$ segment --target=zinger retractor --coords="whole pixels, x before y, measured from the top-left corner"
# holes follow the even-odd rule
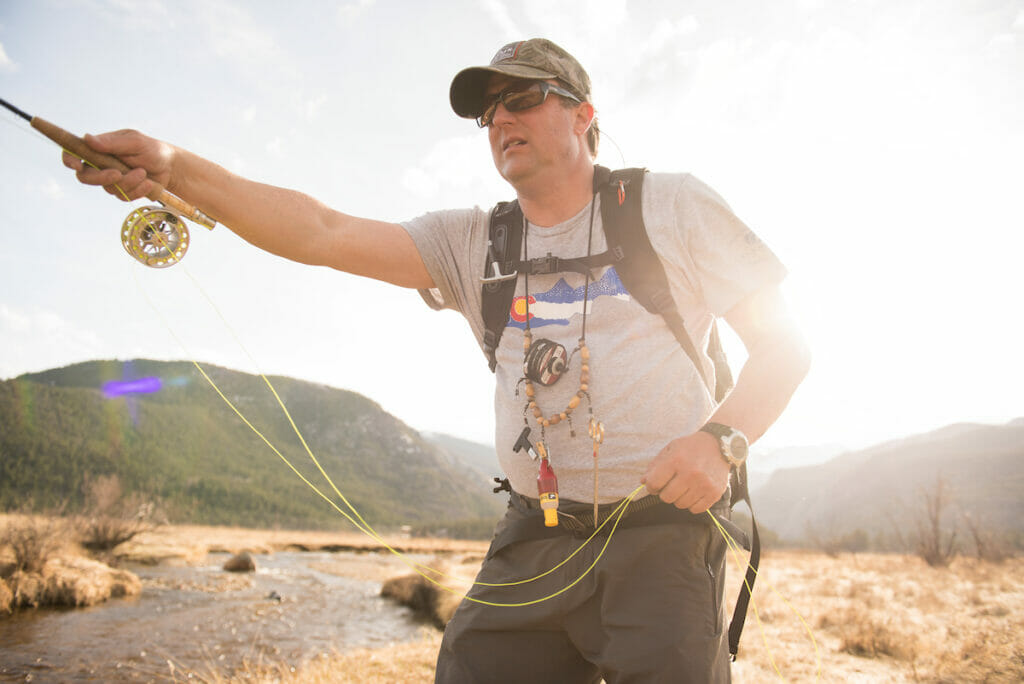
[[[122,244],[127,252],[140,263],[153,268],[163,268],[173,265],[182,259],[189,246],[189,231],[183,218],[178,212],[166,207],[150,205],[135,209],[124,221],[121,231]]]

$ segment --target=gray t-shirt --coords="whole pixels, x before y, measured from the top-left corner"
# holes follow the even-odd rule
[[[605,425],[606,434],[599,451],[600,503],[617,501],[636,489],[649,462],[670,440],[697,430],[713,412],[714,402],[692,363],[660,316],[649,313],[627,293],[614,267],[597,268],[587,290],[586,342],[591,352],[589,392],[594,417]],[[650,241],[663,262],[676,303],[698,350],[705,351],[714,316],[722,316],[749,294],[782,281],[786,271],[768,247],[738,219],[716,193],[690,174],[647,174],[643,183],[642,211]],[[542,433],[529,410],[522,385],[524,352],[523,343],[527,295],[533,340],[547,338],[573,351],[581,335],[585,276],[574,272],[529,276],[529,293],[520,275],[509,319],[498,349],[495,396],[497,454],[515,491],[536,497],[537,464],[525,453],[512,450],[527,417],[535,441]],[[421,292],[430,305],[462,312],[482,348],[481,281],[485,258],[490,211],[472,209],[432,212],[402,224],[413,239],[437,288]],[[593,501],[593,445],[588,433],[588,401],[584,398],[573,414],[574,439],[566,421],[546,428],[544,441],[559,482],[560,497],[585,502]],[[587,255],[592,207],[588,205],[577,215],[553,227],[527,226],[526,253],[530,258],[551,254],[567,258]],[[568,371],[550,388],[534,383],[544,417],[563,411],[580,386],[578,353]],[[593,209],[593,255],[606,251],[598,198]],[[715,374],[710,359],[703,358],[709,379]]]

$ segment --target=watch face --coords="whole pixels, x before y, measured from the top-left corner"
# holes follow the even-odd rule
[[[747,441],[743,435],[733,435],[729,441],[728,447],[732,457],[735,461],[740,462],[744,461],[746,459],[748,451],[748,446]]]

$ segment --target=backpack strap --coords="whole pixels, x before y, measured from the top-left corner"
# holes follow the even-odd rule
[[[515,291],[518,273],[516,268],[521,248],[523,228],[523,214],[517,200],[499,203],[491,212],[488,245],[482,288],[482,315],[485,328],[483,338],[484,350],[491,373],[496,369],[496,351],[507,322]]]
[[[615,266],[629,293],[651,313],[660,314],[695,367],[706,386],[713,391],[716,403],[721,402],[733,386],[732,376],[721,343],[717,325],[713,325],[707,351],[714,362],[716,374],[716,385],[713,389],[672,296],[664,269],[650,242],[642,216],[641,191],[645,170],[637,168],[614,171],[598,166],[595,170],[595,184],[601,195],[602,222],[610,250],[624,256]],[[729,648],[731,660],[735,660],[760,559],[761,544],[747,485],[745,462],[740,469],[734,470],[730,478],[731,495],[730,510],[739,501],[744,501],[751,512],[752,532],[748,567],[729,627]]]
[[[686,354],[695,366],[700,377],[709,390],[715,393],[700,358],[672,296],[664,269],[651,244],[642,218],[641,191],[645,169],[639,168],[624,169],[612,172],[602,166],[595,166],[595,185],[600,193],[602,222],[610,250],[624,252],[629,255],[615,266],[628,292],[648,311],[662,317]]]
[[[757,577],[761,552],[761,542],[749,492],[746,461],[740,467],[732,472],[730,479],[731,494],[730,503],[730,510],[740,501],[744,501],[749,509],[751,518],[751,543],[749,548],[750,554],[744,580],[735,605],[728,632],[730,659],[736,661],[738,654],[738,647],[754,585]]]

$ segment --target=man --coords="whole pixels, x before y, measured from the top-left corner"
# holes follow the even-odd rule
[[[726,509],[730,472],[739,457],[729,451],[730,439],[755,441],[776,420],[806,372],[809,356],[778,292],[785,269],[715,193],[690,175],[647,174],[642,185],[642,213],[648,236],[667,273],[675,302],[697,347],[703,350],[715,317],[723,317],[743,341],[749,353],[733,391],[717,407],[702,375],[714,374],[709,358],[690,360],[661,317],[644,311],[623,285],[615,267],[519,276],[507,326],[496,349],[496,448],[514,492],[474,588],[447,627],[437,666],[438,682],[704,682],[729,680],[722,600],[725,543],[704,512]],[[83,183],[104,185],[111,194],[143,197],[154,179],[261,248],[299,262],[322,265],[420,290],[430,304],[459,309],[483,345],[480,281],[488,248],[489,214],[479,209],[435,212],[399,225],[341,214],[300,193],[250,182],[186,151],[128,130],[86,139],[97,150],[117,155],[134,170],[126,174],[84,168],[78,159],[64,158]],[[514,189],[523,215],[523,256],[591,257],[606,248],[593,162],[598,138],[588,75],[573,57],[549,41],[536,39],[503,46],[489,65],[464,70],[453,79],[450,96],[455,113],[486,126],[495,167]],[[646,485],[645,512],[627,514],[608,547],[593,542],[573,556],[580,540],[568,533],[522,534],[544,526],[534,492],[539,467],[519,439],[525,420],[557,474],[561,500],[556,520],[581,520],[597,501],[602,519],[640,484]],[[602,443],[590,437],[596,428],[607,429]]]

